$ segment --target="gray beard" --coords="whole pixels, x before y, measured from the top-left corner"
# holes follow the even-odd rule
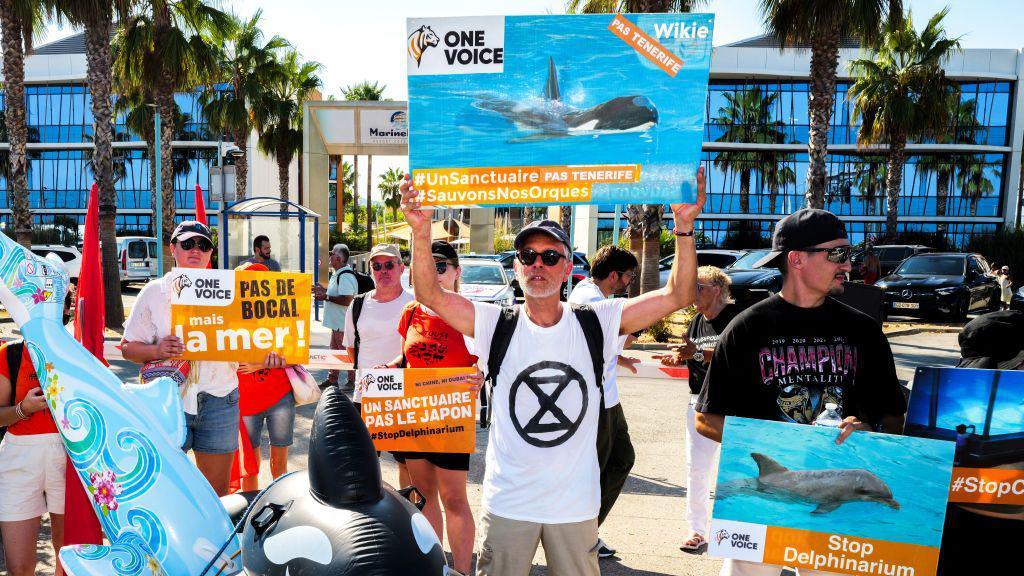
[[[534,298],[546,298],[558,293],[561,288],[559,285],[553,285],[550,289],[542,290],[536,289],[527,284],[524,279],[520,278],[520,285],[524,295]]]

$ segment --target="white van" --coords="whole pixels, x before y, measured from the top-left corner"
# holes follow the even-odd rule
[[[117,249],[119,265],[120,279],[123,287],[130,282],[146,282],[157,276],[157,240],[153,237],[131,236],[117,237]]]

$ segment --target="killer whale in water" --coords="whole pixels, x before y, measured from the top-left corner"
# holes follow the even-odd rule
[[[768,456],[758,453],[750,453],[760,470],[755,482],[757,491],[790,496],[818,504],[811,514],[825,514],[833,511],[844,503],[858,501],[868,501],[881,503],[898,510],[901,506],[893,497],[892,491],[882,479],[868,470],[859,469],[790,470]]]
[[[578,109],[563,102],[556,69],[553,58],[549,58],[548,72],[542,101],[527,103],[518,102],[500,97],[484,96],[472,103],[476,108],[499,114],[522,130],[533,132],[527,139],[572,136],[593,136],[618,133],[645,132],[657,125],[659,118],[658,110],[648,97],[641,95],[620,96],[583,110]]]

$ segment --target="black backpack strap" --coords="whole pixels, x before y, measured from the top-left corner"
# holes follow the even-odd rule
[[[360,337],[358,327],[358,322],[363,306],[365,298],[365,294],[361,294],[354,297],[351,304],[352,310],[352,325],[354,337],[353,346],[354,351],[353,368],[358,368],[358,359],[360,344]]]
[[[489,382],[489,388],[493,389],[497,382],[497,377],[516,329],[519,315],[519,306],[502,307],[492,338],[489,350],[487,368],[487,378]],[[480,399],[481,405],[481,411],[480,418],[482,427],[486,428],[489,424],[490,415],[488,397],[488,387],[486,385],[481,391]]]
[[[604,338],[602,326],[594,310],[588,305],[572,305],[573,313],[583,330],[590,355],[597,385],[600,391],[601,409],[605,409],[604,389],[603,385],[604,373],[604,361],[603,354]]]

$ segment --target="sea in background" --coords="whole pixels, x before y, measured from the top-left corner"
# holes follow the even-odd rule
[[[504,73],[409,76],[410,169],[548,165],[588,165],[638,163],[642,165],[640,184],[595,184],[591,203],[646,203],[695,201],[695,174],[700,158],[712,37],[701,40],[661,39],[662,44],[685,63],[674,79],[609,30],[612,15],[505,17]],[[645,132],[553,137],[520,127],[498,113],[479,107],[482,100],[501,99],[515,102],[518,110],[552,105],[543,99],[550,57],[557,68],[562,106],[584,110],[620,96],[646,96],[658,110],[659,123]],[[713,16],[680,14],[632,15],[625,16],[653,36],[653,23],[698,22],[713,28]]]
[[[831,428],[727,417],[712,518],[937,547],[940,545],[954,453],[954,442],[872,433],[856,432],[841,445],[835,445],[837,430]],[[757,452],[768,456],[792,471],[828,469],[866,469],[882,479],[889,487],[900,506],[898,510],[876,502],[849,502],[828,513],[812,514],[818,503],[782,495],[759,492],[751,480],[758,476],[758,467],[749,454]]]

